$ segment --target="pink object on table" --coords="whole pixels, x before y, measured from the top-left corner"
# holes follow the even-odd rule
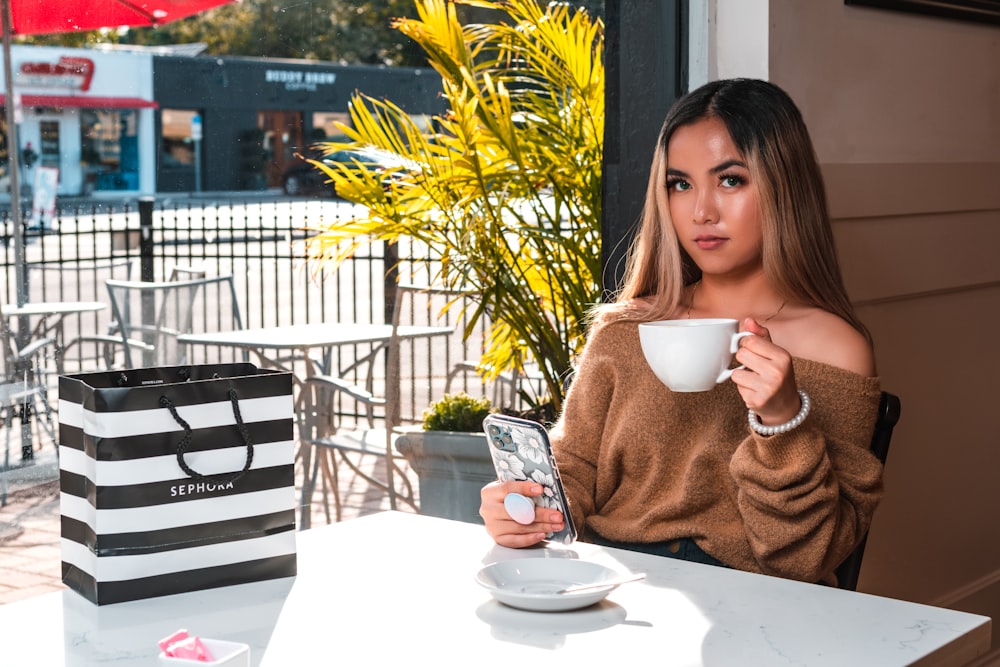
[[[197,636],[190,636],[186,630],[181,629],[158,642],[159,646],[166,656],[209,663],[215,659]]]
[[[166,652],[171,645],[176,642],[186,638],[189,636],[186,629],[179,629],[167,637],[159,640],[158,645],[162,651]]]

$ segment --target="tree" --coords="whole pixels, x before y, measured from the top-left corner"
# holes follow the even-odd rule
[[[153,45],[204,43],[211,54],[320,60],[354,64],[372,64],[426,66],[426,58],[419,46],[391,26],[393,18],[416,16],[413,0],[308,0],[292,3],[277,3],[272,0],[245,0],[222,7],[156,28],[111,30],[32,37],[20,40],[27,43],[73,46],[90,46],[102,43]]]
[[[551,3],[543,10],[536,0],[417,0],[418,19],[399,20],[397,27],[426,50],[431,66],[440,74],[448,111],[432,120],[431,130],[391,102],[356,94],[350,106],[352,124],[340,126],[350,142],[325,144],[324,151],[369,147],[393,153],[399,165],[388,173],[313,161],[332,181],[338,195],[363,206],[356,217],[331,221],[306,242],[307,254],[316,269],[334,268],[371,241],[413,240],[440,257],[433,280],[448,288],[471,289],[475,306],[469,331],[485,316],[490,326],[480,372],[489,379],[509,370],[522,371],[526,359],[540,363],[552,413],[560,412],[565,380],[584,341],[586,312],[600,299],[601,184],[604,124],[603,23],[564,3]],[[503,10],[503,21],[463,25],[455,13],[458,3]]]
[[[415,0],[304,0],[292,3],[278,3],[273,0],[243,0],[157,28],[110,29],[99,31],[18,38],[18,43],[25,43],[85,47],[108,43],[158,45],[205,43],[209,54],[302,59],[331,61],[346,64],[377,64],[419,67],[426,66],[426,55],[419,45],[391,26],[393,18],[416,18]],[[479,7],[469,7],[458,16],[462,22],[478,21],[497,12]],[[574,0],[571,4],[587,8],[593,16],[602,16],[604,0]]]

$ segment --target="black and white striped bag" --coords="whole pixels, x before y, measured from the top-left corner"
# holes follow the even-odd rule
[[[296,575],[293,409],[291,373],[261,369],[248,362],[87,373],[59,377],[59,391],[62,582],[98,605]]]

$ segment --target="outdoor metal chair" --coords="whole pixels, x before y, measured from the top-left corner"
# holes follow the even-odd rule
[[[493,379],[488,387],[490,400],[494,407],[508,409],[522,409],[541,399],[545,392],[544,378],[536,363],[525,364],[523,372],[513,371],[502,372]],[[445,393],[451,393],[458,385],[468,393],[469,382],[466,376],[473,376],[478,386],[487,388],[479,372],[481,364],[468,358],[453,365],[446,379]],[[456,384],[459,379],[463,381],[461,385]]]
[[[105,281],[109,279],[131,280],[135,261],[131,258],[119,258],[108,260],[90,261],[86,260],[50,261],[29,263],[27,267],[29,301],[57,301],[103,299]]]
[[[463,359],[452,365],[446,378],[445,393],[461,390],[467,393],[477,393],[473,388],[488,396],[493,406],[500,409],[522,410],[538,403],[546,393],[545,378],[537,362],[532,359],[525,359],[522,369],[501,372],[487,382],[481,373],[482,362],[475,358]],[[492,312],[487,309],[482,314],[482,319],[487,321],[491,319]],[[485,322],[480,325],[484,328],[489,324]]]
[[[49,434],[54,443],[55,435],[51,415],[45,396],[46,390],[45,386],[37,383],[6,382],[0,385],[0,418],[3,422],[5,431],[5,445],[4,456],[0,473],[0,508],[6,504],[8,490],[7,486],[7,473],[12,467],[10,449],[10,437],[15,416],[19,417],[21,424],[22,450],[22,460],[25,456],[25,447],[30,447],[34,441],[31,435],[31,415],[35,410],[36,400],[42,401],[45,408],[43,412],[45,421],[35,420],[36,425],[40,424]]]
[[[885,464],[893,430],[900,417],[901,406],[899,397],[887,392],[882,392],[878,414],[870,450],[883,465]],[[867,532],[860,542],[849,556],[835,571],[839,588],[852,591],[856,590],[867,539]]]
[[[126,368],[173,365],[180,365],[193,362],[190,346],[177,342],[177,336],[187,333],[229,331],[243,328],[233,277],[228,276],[160,282],[144,282],[108,280],[106,284],[115,325],[115,333],[101,337],[107,346],[105,356],[109,368]],[[211,353],[205,349],[198,357],[199,362],[216,360],[207,358]]]
[[[207,277],[207,271],[202,267],[198,267],[187,265],[178,265],[172,267],[168,280],[173,281],[198,279]]]
[[[39,380],[38,359],[56,343],[54,338],[39,338],[18,349],[5,317],[2,323],[3,364],[3,378],[0,384],[0,419],[3,423],[5,432],[5,444],[3,460],[0,469],[0,508],[7,503],[7,472],[12,468],[10,448],[14,416],[20,419],[21,460],[30,460],[33,456],[35,439],[31,432],[31,424],[34,420],[37,436],[43,428],[52,442],[57,442],[51,408],[47,398],[47,386]]]
[[[417,503],[411,483],[405,472],[405,459],[394,446],[401,425],[400,376],[401,352],[404,342],[398,332],[415,310],[430,309],[431,297],[438,296],[452,301],[461,298],[462,293],[434,287],[400,284],[397,289],[391,320],[393,332],[387,344],[375,346],[356,360],[341,375],[317,374],[306,377],[301,382],[297,408],[300,446],[312,448],[311,469],[303,471],[310,481],[302,486],[306,494],[315,488],[318,475],[322,474],[324,505],[327,521],[330,522],[329,495],[333,494],[336,521],[342,518],[342,500],[338,469],[341,462],[369,484],[384,491],[388,496],[390,508],[395,510],[400,502],[416,509]],[[449,336],[456,332],[455,324],[444,324],[422,337]],[[384,359],[386,372],[384,386],[378,388],[377,373]],[[306,520],[312,497],[303,497],[303,527],[308,527]],[[422,305],[413,305],[423,296]],[[383,426],[375,427],[380,418]]]
[[[110,279],[132,280],[134,258],[121,258],[104,261],[90,261],[86,260],[34,263],[27,265],[29,301],[106,301],[106,281]],[[64,345],[59,351],[59,366],[66,372],[80,372],[99,368],[105,364],[104,349],[110,336],[115,335],[115,326],[110,308],[105,310],[78,314],[64,317],[61,325],[65,338]]]

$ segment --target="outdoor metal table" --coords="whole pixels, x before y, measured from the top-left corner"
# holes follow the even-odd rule
[[[56,359],[59,364],[60,352],[65,347],[64,332],[64,318],[69,315],[100,311],[106,308],[106,304],[98,301],[46,301],[42,302],[29,302],[19,306],[12,304],[5,304],[0,307],[0,314],[4,318],[6,330],[11,334],[23,338],[24,344],[51,334],[56,339]],[[9,321],[15,318],[34,318],[39,318],[26,338],[10,330]]]
[[[261,361],[262,365],[289,369],[288,359],[305,359],[305,374],[312,374],[317,370],[310,359],[310,351],[318,348],[325,351],[317,369],[323,374],[348,373],[358,364],[351,364],[343,369],[332,369],[331,364],[331,349],[343,346],[373,344],[377,349],[388,344],[393,334],[393,326],[388,324],[338,323],[313,323],[307,324],[276,326],[215,333],[189,334],[178,336],[178,342],[194,345],[207,345],[237,347],[254,352]],[[451,335],[455,331],[453,326],[417,326],[408,325],[396,327],[396,335],[400,340],[409,340]],[[309,473],[312,463],[312,447],[302,446],[299,453],[302,462],[304,474],[302,498],[312,499],[313,485]],[[309,508],[303,503],[300,523],[303,528],[309,528]]]
[[[515,550],[495,546],[483,526],[407,513],[389,511],[296,533],[299,571],[296,577],[98,607],[68,589],[0,606],[0,637],[4,642],[4,664],[60,666],[116,664],[123,667],[154,664],[158,640],[182,627],[199,636],[249,643],[252,665],[266,667],[329,664],[363,655],[371,664],[416,664],[496,666],[555,663],[569,665],[657,664],[710,666],[798,664],[811,666],[894,667],[905,665],[957,666],[989,651],[991,621],[988,617],[827,587],[587,544]],[[621,586],[596,605],[575,611],[542,613],[515,610],[497,602],[473,580],[476,572],[488,563],[514,558],[582,558],[626,572],[646,572],[646,580]]]
[[[106,307],[105,303],[97,301],[45,301],[41,302],[28,302],[19,307],[13,304],[3,304],[0,309],[4,317],[15,317],[23,315],[30,316],[41,316],[46,317],[55,315],[62,316],[70,314],[99,311]]]
[[[392,325],[386,324],[339,323],[314,323],[254,328],[226,332],[178,335],[178,342],[195,345],[209,345],[240,348],[255,352],[263,364],[280,366],[289,355],[273,353],[298,353],[299,358],[308,357],[311,350],[318,348],[326,350],[340,346],[389,343],[392,333]],[[402,339],[425,338],[452,334],[455,328],[444,326],[399,326],[397,336]],[[311,364],[306,364],[306,372],[311,373],[313,369]],[[322,367],[322,372],[332,372],[332,368]],[[321,366],[330,362],[324,361]]]
[[[3,304],[0,308],[0,315],[3,319],[4,350],[8,353],[13,351],[12,339],[19,340],[19,348],[46,337],[51,337],[54,341],[54,357],[57,375],[62,373],[62,352],[66,346],[64,331],[64,320],[67,315],[94,312],[107,308],[105,303],[94,301],[45,301],[24,303],[21,307],[14,304]],[[30,429],[27,425],[28,413],[25,408],[21,408],[25,415],[22,419],[22,461],[30,461],[33,457]],[[33,360],[23,360],[8,367],[8,382],[16,380],[26,375],[34,375],[35,369],[29,367]],[[13,331],[10,325],[12,319],[19,319],[30,327],[27,332]],[[38,318],[33,327],[30,324],[31,318]]]

